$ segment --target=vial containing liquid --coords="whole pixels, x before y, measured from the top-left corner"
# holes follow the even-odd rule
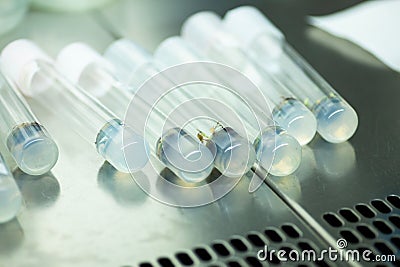
[[[171,128],[163,133],[163,135],[157,140],[156,147],[156,155],[163,163],[179,177],[183,180],[191,183],[196,182],[200,182],[209,177],[214,166],[214,155],[211,151],[183,129],[179,128]]]
[[[224,26],[241,41],[241,45],[251,58],[255,59],[262,68],[270,73],[289,88],[297,98],[302,100],[313,112],[317,120],[317,129],[320,135],[328,142],[337,143],[343,142],[349,139],[356,131],[358,124],[358,116],[354,109],[321,77],[286,41],[284,36],[281,31],[272,24],[260,11],[253,7],[247,6],[243,6],[227,12],[224,19]]]
[[[32,41],[21,39],[12,42],[3,49],[1,65],[3,71],[8,77],[16,82],[19,88],[25,95],[33,97],[37,101],[71,126],[71,130],[75,131],[90,142],[95,143],[98,153],[118,170],[124,172],[133,172],[142,169],[148,161],[148,150],[146,141],[138,134],[125,124],[114,114],[83,90],[66,80],[55,68],[53,61]],[[127,142],[123,146],[122,137]]]
[[[45,129],[35,117],[21,95],[12,87],[10,82],[6,81],[2,74],[0,74],[0,131],[3,139],[9,151],[20,169],[24,172],[31,175],[41,175],[51,170],[58,160],[59,153],[57,145]]]
[[[261,91],[268,100],[272,110],[273,117],[277,124],[285,129],[303,145],[309,143],[315,135],[317,126],[316,118],[309,109],[296,99],[295,95],[280,83],[275,80],[265,71],[260,68],[246,54],[241,48],[240,44],[236,38],[224,29],[222,22],[219,16],[211,12],[200,12],[188,18],[182,27],[181,36],[198,54],[209,60],[224,64],[237,69],[247,76]],[[258,97],[253,97],[258,94],[249,90],[241,92],[243,94],[256,105],[265,106],[266,104],[264,100]]]
[[[145,118],[147,114],[145,110],[152,110],[154,116],[149,116],[149,121],[147,124],[146,134],[147,139],[150,143],[150,151],[157,158],[180,178],[189,183],[200,182],[209,176],[213,168],[214,157],[210,150],[184,129],[180,129],[167,115],[168,111],[165,110],[165,104],[153,106],[139,95],[135,95],[136,98],[140,98],[140,106],[135,106],[135,112]],[[57,67],[66,77],[86,90],[108,107],[120,117],[131,116],[139,116],[136,114],[126,115],[131,100],[133,96],[132,92],[117,79],[112,67],[100,54],[84,43],[72,43],[63,48],[60,52],[57,58]],[[160,130],[160,125],[167,124],[165,131]],[[140,76],[146,80],[148,76]]]
[[[163,125],[167,117],[168,111],[175,108],[179,103],[184,101],[182,94],[175,99],[167,96],[160,101],[158,107],[153,107],[156,122],[151,124],[147,128],[150,140],[156,140],[156,142],[151,141],[150,144],[156,143],[157,158],[159,159],[176,174],[184,180],[191,181],[200,181],[208,176],[212,169],[211,163],[216,159],[227,154],[235,154],[235,151],[241,146],[247,145],[251,154],[255,150],[247,143],[243,140],[235,146],[233,142],[232,148],[224,155],[220,154],[215,155],[202,143],[195,137],[198,133],[198,129],[203,129],[206,133],[215,123],[203,123],[200,125],[185,125],[169,120],[170,130],[160,133],[158,129],[151,125]],[[128,40],[118,40],[109,46],[105,53],[105,58],[112,64],[113,70],[113,75],[116,80],[112,90],[107,94],[109,99],[115,99],[125,94],[121,89],[135,94],[135,98],[141,98],[137,93],[138,88],[147,80],[160,72],[153,63],[150,55],[144,50]],[[145,92],[146,98],[136,104],[145,106],[158,101],[157,98],[164,93],[164,88],[171,88],[175,86],[168,78],[158,74],[157,79],[153,79],[153,84],[152,89]],[[237,176],[248,171],[250,168],[247,163],[239,172],[227,170],[225,166],[220,166],[214,165],[224,174],[229,175],[233,173]],[[182,142],[180,149],[184,148],[181,155],[176,154],[178,141]],[[120,112],[126,112],[126,106],[124,105],[119,105]],[[81,75],[80,80],[92,80],[86,75]],[[190,114],[192,108],[180,114]],[[242,152],[237,159],[241,161],[243,156]],[[192,119],[189,117],[183,117],[183,121]],[[125,100],[121,99],[119,103],[126,102],[127,97]],[[197,162],[191,163],[186,161],[193,161],[195,158]],[[185,161],[180,161],[184,155]],[[185,173],[181,170],[184,165]],[[107,68],[105,63],[103,70]],[[175,162],[169,162],[172,158]],[[115,94],[115,98],[110,96]],[[232,156],[233,160],[237,157]],[[120,110],[122,106],[124,110]],[[191,169],[187,169],[189,165]]]
[[[263,115],[259,116],[261,126],[257,130],[256,123],[249,123],[249,113],[245,112],[246,108],[240,100],[232,94],[226,93],[222,90],[215,90],[211,93],[216,97],[229,102],[235,109],[245,125],[254,146],[258,162],[264,169],[277,176],[284,176],[293,173],[298,167],[301,161],[301,148],[297,140],[280,127],[273,122],[271,113],[265,114],[268,109],[258,109],[258,105],[253,102],[252,106],[255,112]],[[182,38],[176,37],[172,37],[163,41],[157,48],[154,55],[154,59],[160,66],[167,67],[186,63],[202,61],[202,58],[193,51]],[[214,75],[216,79],[229,84],[233,78],[232,75],[228,77],[213,72],[208,75]],[[197,71],[208,72],[212,72],[211,68],[207,69],[205,63],[198,64]],[[188,91],[188,94],[195,95],[197,91],[204,91],[204,88],[196,90]],[[231,132],[231,128],[224,132]],[[249,102],[253,100],[247,98]],[[236,85],[232,84],[233,89]],[[208,107],[202,107],[204,110]]]
[[[1,154],[0,155],[0,214],[0,224],[8,221],[14,218],[17,214],[21,207],[22,201],[22,197],[19,189],[12,175]]]
[[[186,120],[189,121],[193,119],[193,114],[210,118],[206,120],[196,120],[196,125],[189,132],[193,135],[199,136],[200,132],[205,133],[209,138],[203,141],[215,155],[214,165],[222,174],[228,177],[239,177],[248,172],[255,162],[255,151],[251,144],[248,140],[237,133],[232,127],[224,126],[214,127],[219,120],[217,114],[203,106],[192,104],[188,112],[181,112],[182,116],[186,116]],[[172,83],[172,87],[177,85],[174,81],[173,77],[167,77],[164,72],[160,73],[159,64],[153,60],[150,54],[130,40],[124,39],[116,41],[108,47],[104,54],[105,58],[115,67],[121,81],[128,84],[133,92],[146,80],[156,75],[160,83]],[[190,101],[193,97],[182,88],[178,86],[179,90],[175,90],[175,95],[170,92],[167,103],[169,108],[175,107],[186,101]],[[220,135],[229,138],[229,142],[220,142]],[[154,87],[154,91],[160,88],[167,88],[164,86]],[[230,164],[221,164],[225,162],[230,162]],[[214,128],[213,132],[209,131]]]

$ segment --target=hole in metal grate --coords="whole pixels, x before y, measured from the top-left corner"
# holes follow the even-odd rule
[[[285,258],[289,258],[289,256],[292,251],[296,251],[297,253],[296,249],[292,248],[288,246],[284,246],[280,248],[280,250],[285,251],[285,255],[284,256]]]
[[[252,243],[251,244],[257,247],[262,247],[266,244],[265,243],[258,234],[252,233],[247,235],[248,240]]]
[[[315,262],[316,265],[322,267],[329,267],[329,265],[323,260],[319,260]]]
[[[392,210],[385,202],[379,199],[378,199],[371,201],[372,206],[377,210],[382,213],[386,214],[391,212]]]
[[[263,266],[257,258],[252,256],[248,256],[250,257],[246,257],[246,259],[245,259],[248,265],[250,265],[252,267],[261,267]]]
[[[230,253],[228,249],[224,244],[220,243],[214,243],[212,246],[212,247],[217,254],[222,257],[226,257],[230,255]]]
[[[323,215],[323,219],[329,224],[333,227],[340,227],[344,225],[344,223],[338,218],[336,214],[331,213],[327,213]]]
[[[376,242],[374,245],[376,249],[384,255],[391,255],[395,253],[393,252],[386,243],[382,242]]]
[[[226,264],[230,267],[242,267],[242,265],[238,262],[234,261],[230,261]]]
[[[301,235],[300,230],[296,227],[290,224],[284,224],[286,225],[282,225],[281,228],[286,234],[288,237],[295,238],[299,238]]]
[[[345,239],[346,239],[347,242],[354,244],[356,244],[360,242],[359,238],[350,230],[342,230],[341,232],[340,230],[340,235]]]
[[[398,209],[400,209],[400,197],[396,195],[390,195],[392,196],[388,196],[387,199],[390,204],[394,207]]]
[[[372,218],[376,216],[375,212],[367,205],[365,204],[357,204],[355,208],[360,214],[367,218]]]
[[[395,226],[398,228],[400,228],[400,216],[394,215],[389,217],[389,221]]]
[[[366,256],[366,260],[371,261],[373,261],[375,259],[376,255],[370,247],[366,247],[362,246],[362,247],[355,248],[360,252],[360,255],[364,255],[365,258]],[[368,253],[366,254],[362,254],[366,251],[368,251]]]
[[[312,251],[310,250],[316,251],[314,247],[307,241],[302,241],[298,243],[298,246],[302,251],[307,250]]]
[[[158,262],[160,265],[160,266],[165,267],[173,267],[175,266],[170,259],[169,259],[165,257],[161,258],[160,259],[159,257]]]
[[[205,262],[212,260],[212,257],[208,251],[204,248],[195,248],[193,251],[198,258],[202,261],[206,261]]]
[[[397,233],[396,227],[400,229],[400,217],[396,209],[400,208],[400,197],[397,195],[390,195],[380,199],[372,199],[368,204],[360,203],[354,206],[354,209],[345,207],[339,209],[337,214],[330,212],[324,213],[322,217],[328,224],[339,229],[340,236],[347,240],[351,244],[361,244],[360,248],[357,248],[361,253],[366,250],[382,253],[382,255],[394,255],[393,251],[400,251],[400,237]],[[363,218],[370,219],[365,223],[359,223]],[[382,235],[390,235],[381,238],[385,240],[377,240]],[[375,254],[371,253],[369,258],[373,260]],[[400,266],[400,261],[392,264],[396,266]],[[311,250],[306,244],[303,249]],[[298,243],[300,250],[304,244]],[[375,247],[372,249],[367,247],[370,245]],[[353,222],[358,224],[352,225]],[[396,235],[392,235],[395,231]],[[381,214],[388,214],[387,216]],[[349,225],[349,227],[344,226]]]
[[[395,237],[391,238],[391,243],[397,247],[397,249],[399,249],[400,251],[400,237]]]
[[[356,227],[359,232],[366,238],[368,239],[372,239],[376,238],[376,235],[374,231],[367,225],[366,225],[362,224],[364,225],[359,225]]]
[[[240,252],[244,252],[248,250],[248,248],[244,242],[238,238],[234,238],[230,240],[230,243],[234,249]]]
[[[249,231],[246,236],[238,235],[234,235],[227,239],[222,239],[216,240],[208,244],[200,244],[189,251],[185,250],[179,250],[171,257],[158,257],[155,265],[145,262],[138,267],[153,267],[158,266],[162,267],[187,266],[201,265],[208,266],[263,266],[269,263],[270,265],[282,263],[277,256],[276,250],[269,251],[265,254],[266,263],[257,258],[257,253],[260,247],[270,244],[267,240],[267,236],[273,242],[277,243],[282,242],[280,247],[288,256],[295,250],[297,255],[300,246],[304,250],[315,250],[315,245],[309,240],[303,237],[303,234],[297,225],[286,223],[278,227],[269,227],[265,229],[265,237],[262,232],[254,231]],[[299,238],[293,243],[291,238]],[[276,249],[278,246],[272,246]],[[287,242],[283,241],[290,240]]]
[[[366,251],[371,251],[371,249],[366,247],[359,247],[355,249],[358,250],[361,254]]]
[[[176,257],[181,264],[187,266],[193,265],[194,263],[190,256],[186,253],[182,252],[181,253],[177,253],[176,256]]]
[[[381,233],[386,234],[391,234],[393,230],[392,229],[385,221],[381,220],[375,220],[373,223],[373,224]]]
[[[273,264],[280,264],[281,262],[277,256],[274,254],[276,253],[272,253],[268,255],[268,261]]]
[[[283,239],[281,235],[279,234],[277,230],[272,229],[268,229],[264,231],[265,235],[273,242],[274,242],[278,243],[283,241]]]
[[[353,210],[346,208],[344,208],[339,211],[340,215],[344,218],[349,222],[354,223],[359,221],[360,219],[353,211]]]

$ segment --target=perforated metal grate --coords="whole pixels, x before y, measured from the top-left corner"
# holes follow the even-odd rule
[[[305,236],[301,230],[295,225],[290,223],[286,223],[278,227],[268,227],[261,231],[251,231],[244,235],[235,235],[226,240],[216,240],[208,245],[199,245],[190,250],[180,251],[174,255],[169,257],[160,257],[156,259],[154,263],[146,262],[139,264],[140,267],[161,267],[184,266],[205,266],[252,267],[278,265],[283,264],[274,253],[268,256],[266,261],[260,261],[257,257],[257,252],[262,249],[267,245],[270,250],[284,250],[288,253],[293,250],[299,251],[310,250],[319,251],[318,246]],[[325,261],[312,263],[299,263],[299,266],[332,266]]]
[[[328,225],[336,230],[337,238],[344,238],[348,243],[348,248],[355,249],[362,251],[369,249],[378,255],[396,255],[397,261],[389,263],[381,264],[378,266],[400,266],[400,197],[397,195],[390,195],[383,199],[374,199],[367,203],[359,203],[351,207],[346,207],[342,208],[336,212],[328,212],[323,214],[323,218]]]

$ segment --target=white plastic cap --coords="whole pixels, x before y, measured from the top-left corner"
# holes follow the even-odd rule
[[[187,44],[183,39],[177,36],[176,36],[165,39],[162,43],[161,41],[160,45],[156,49],[154,53],[154,61],[162,67],[168,67],[184,63],[197,61],[202,60]]]
[[[217,14],[213,12],[200,12],[193,15],[186,20],[182,27],[181,34],[182,38],[193,46],[197,50],[203,53],[207,53],[209,48],[214,45],[235,45],[233,46],[240,45],[233,36],[224,30],[221,18]]]
[[[129,82],[134,71],[141,66],[151,61],[151,55],[145,50],[136,44],[132,41],[127,39],[119,39],[111,44],[104,52],[104,58],[113,65],[115,70],[115,74],[118,79],[123,82]]]
[[[284,39],[284,36],[281,31],[268,20],[259,10],[254,7],[248,6],[243,6],[231,10],[226,13],[223,23],[226,30],[227,30],[244,43],[246,47],[257,37],[262,34],[268,34],[280,40]]]
[[[81,76],[85,70],[89,65],[94,64],[111,71],[111,65],[96,51],[89,46],[84,43],[76,42],[77,43],[72,43],[66,46],[59,52],[56,62],[56,66],[61,73],[73,83],[78,84]]]
[[[10,43],[2,50],[1,55],[1,69],[5,76],[6,76],[16,83],[19,88],[25,95],[31,96],[35,93],[31,89],[31,82],[33,77],[38,69],[36,64],[32,64],[37,60],[43,60],[53,64],[53,60],[40,48],[33,42],[29,40],[25,39],[19,39]]]

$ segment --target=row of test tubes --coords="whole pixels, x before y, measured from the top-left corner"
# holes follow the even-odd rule
[[[227,177],[241,177],[253,168],[261,167],[274,176],[285,176],[294,173],[301,163],[301,146],[308,144],[317,133],[328,142],[339,143],[348,140],[356,131],[358,120],[356,112],[285,40],[284,35],[259,11],[253,7],[245,6],[228,11],[223,19],[211,12],[200,12],[189,17],[182,27],[181,36],[170,37],[162,42],[152,55],[129,39],[115,40],[102,55],[84,43],[73,43],[63,48],[55,59],[51,58],[33,42],[23,39],[12,42],[2,50],[0,65],[5,77],[1,76],[0,114],[2,118],[0,129],[9,152],[21,170],[32,175],[39,175],[49,171],[55,164],[58,158],[58,149],[55,142],[33,114],[20,94],[33,98],[43,106],[73,126],[79,134],[93,144],[98,153],[119,171],[133,173],[142,169],[147,165],[149,158],[153,158],[169,169],[179,178],[188,183],[198,183],[208,178],[214,168]],[[10,209],[18,210],[21,197],[4,161],[0,160],[0,178],[4,177],[4,185],[0,182],[0,187],[6,188],[0,197],[9,198]],[[183,84],[187,75],[193,75],[194,79],[206,77],[211,83]],[[242,82],[251,84],[244,90],[231,90]],[[12,212],[5,216],[0,210],[0,222],[12,218]],[[205,97],[215,101],[199,101]],[[171,116],[176,108],[179,116]],[[223,110],[221,102],[229,108]]]

